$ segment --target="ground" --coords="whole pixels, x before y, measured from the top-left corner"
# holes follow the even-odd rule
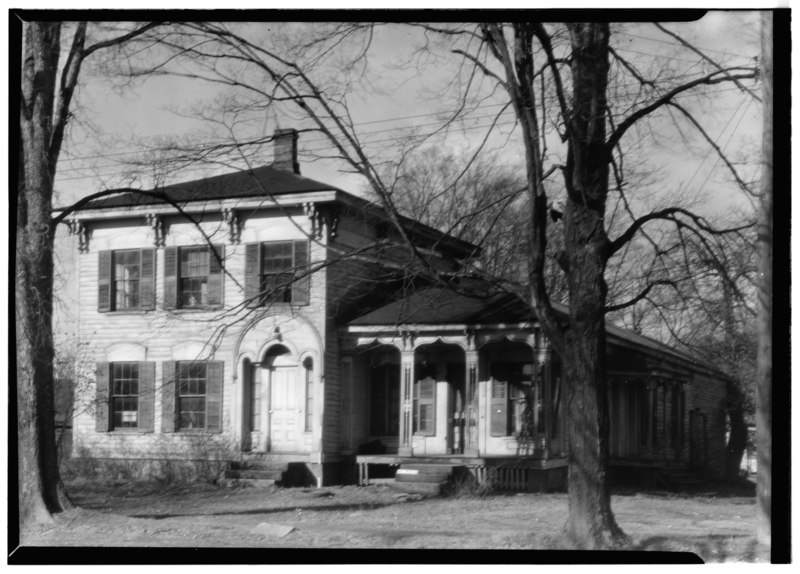
[[[172,548],[212,547],[366,549],[560,549],[560,533],[567,511],[566,493],[477,494],[469,492],[449,497],[422,498],[417,495],[403,495],[383,485],[315,488],[234,488],[202,484],[168,485],[119,482],[110,485],[78,480],[66,485],[76,507],[56,516],[54,524],[34,532],[21,532],[21,546],[167,547]],[[691,551],[706,561],[751,561],[755,542],[755,498],[734,493],[708,493],[691,496],[657,492],[618,491],[612,498],[612,507],[622,528],[632,537],[634,550]]]

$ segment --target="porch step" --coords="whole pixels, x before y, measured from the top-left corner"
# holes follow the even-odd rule
[[[390,482],[386,485],[393,490],[411,494],[419,494],[431,496],[439,496],[442,492],[443,488],[447,483],[429,482]]]
[[[402,464],[396,472],[394,482],[388,485],[395,490],[412,493],[436,496],[441,494],[443,489],[452,479],[454,471],[463,467],[461,465],[412,463],[413,464]]]
[[[285,475],[288,469],[288,463],[265,460],[243,460],[229,462],[228,467],[225,472],[224,477],[225,481],[238,481],[239,484],[247,484],[253,486],[263,487],[279,485],[284,481]]]

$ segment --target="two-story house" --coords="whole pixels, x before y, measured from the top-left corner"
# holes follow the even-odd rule
[[[70,231],[78,236],[79,309],[77,335],[87,360],[78,366],[92,383],[76,392],[72,456],[136,465],[150,474],[185,464],[268,462],[302,470],[285,478],[320,484],[370,481],[370,472],[389,470],[406,481],[421,476],[419,462],[467,469],[480,481],[491,475],[500,486],[549,489],[566,481],[563,370],[527,306],[512,295],[486,295],[477,281],[470,292],[456,293],[408,277],[408,254],[384,210],[361,198],[299,174],[296,131],[284,130],[275,133],[275,161],[269,166],[173,185],[151,192],[128,190],[90,203],[70,219]],[[724,450],[724,377],[690,357],[649,339],[608,326],[612,461],[621,467],[657,470],[673,463],[722,473]],[[404,220],[411,241],[436,269],[453,271],[474,254],[477,247],[421,224]]]

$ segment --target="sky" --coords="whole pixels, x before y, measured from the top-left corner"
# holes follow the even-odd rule
[[[149,77],[121,90],[101,74],[85,73],[77,93],[75,115],[59,166],[56,182],[57,206],[66,205],[85,195],[113,187],[154,187],[153,169],[132,167],[129,163],[167,138],[184,137],[194,142],[206,139],[209,123],[191,116],[186,108],[221,95],[218,88],[192,80],[170,77]],[[440,113],[451,109],[451,102],[438,94],[443,82],[452,78],[454,59],[442,60],[420,71],[399,66],[418,37],[405,27],[389,26],[378,31],[370,48],[370,64],[377,77],[371,84],[354,88],[347,96],[358,132],[374,151],[392,144],[403,130],[411,128],[431,129]],[[683,190],[701,195],[707,204],[699,210],[711,214],[747,207],[746,197],[728,182],[729,178],[713,151],[697,139],[682,140],[680,134],[655,123],[648,141],[647,153],[638,157],[642,165],[658,166],[654,191],[670,199]],[[713,58],[750,65],[759,50],[757,16],[753,13],[711,13],[696,23],[664,23]],[[757,150],[760,142],[760,106],[728,85],[714,92],[698,109],[707,130],[735,160],[751,149]],[[630,26],[612,38],[619,53],[646,73],[696,73],[704,68],[698,56],[677,45],[676,41],[649,24]],[[361,195],[365,187],[360,177],[342,172],[342,164],[330,161],[309,161],[303,151],[324,152],[328,149],[318,134],[303,134],[300,141],[302,174]],[[437,142],[444,151],[465,155],[475,148],[504,98],[486,101],[466,128]],[[511,111],[505,113],[491,142],[501,153],[502,161],[518,166],[523,158]],[[247,125],[245,132],[271,134],[275,127],[301,127],[288,118],[268,113]],[[231,167],[205,166],[166,173],[164,183],[174,183],[226,171]],[[64,271],[57,284],[68,309],[75,300],[75,277]],[[73,238],[63,238],[56,257],[68,271],[77,252]],[[263,147],[253,164],[270,164],[272,149]],[[623,142],[636,153],[639,141],[632,135]],[[69,317],[58,324],[70,329]],[[557,142],[552,140],[553,153],[558,157]],[[248,31],[262,33],[262,24]]]
[[[56,186],[60,204],[108,187],[153,187],[153,171],[144,168],[133,174],[128,162],[163,139],[183,135],[197,134],[208,127],[201,121],[181,114],[189,105],[219,96],[219,88],[188,79],[159,77],[138,82],[132,89],[118,89],[106,78],[86,74],[78,92],[76,116],[58,171]],[[419,76],[408,70],[384,70],[405,56],[406,48],[415,41],[414,34],[403,27],[390,27],[377,33],[370,51],[370,64],[381,76],[378,85],[359,87],[350,94],[351,109],[360,134],[376,148],[384,146],[401,129],[411,126],[429,126],[437,121],[431,114],[448,110],[450,105],[429,92],[450,73],[445,62]],[[716,59],[731,59],[750,65],[758,51],[757,19],[746,13],[711,12],[699,22],[664,24]],[[710,134],[718,138],[723,149],[734,156],[753,146],[756,150],[760,139],[760,107],[727,85],[703,109],[703,120]],[[726,177],[723,171],[710,172],[720,164],[705,145],[687,145],[668,137],[665,129],[653,151],[670,184],[699,188],[708,183],[711,190],[716,179]],[[704,67],[697,56],[676,46],[676,41],[650,25],[642,25],[613,37],[621,55],[632,62],[649,61],[693,73]],[[302,162],[303,174],[359,194],[363,185],[360,179],[340,172],[341,165],[330,161]],[[474,148],[502,99],[495,99],[495,106],[487,105],[464,133],[452,135],[443,145],[465,152]],[[209,168],[203,170],[185,169],[167,174],[168,182],[186,181],[203,175]],[[316,134],[304,134],[300,142],[301,150],[321,150],[327,144]],[[255,123],[250,129],[268,134],[276,127],[276,116],[265,112],[262,124]],[[523,157],[512,135],[502,150],[509,162]],[[513,130],[513,114],[508,110],[499,129],[504,136]],[[271,162],[271,149],[262,149],[262,163]],[[289,118],[278,119],[279,127],[296,127]],[[506,142],[505,137],[496,139],[498,147]],[[721,197],[717,206],[724,207],[726,197]]]

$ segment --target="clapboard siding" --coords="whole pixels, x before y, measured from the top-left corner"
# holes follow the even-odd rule
[[[138,458],[166,457],[195,458],[217,457],[230,450],[234,433],[237,365],[235,357],[237,341],[251,321],[251,310],[243,309],[244,259],[246,239],[256,241],[277,239],[276,229],[295,235],[303,232],[285,218],[257,214],[250,220],[245,220],[241,244],[231,244],[218,218],[209,217],[202,224],[203,230],[215,243],[225,245],[225,271],[223,279],[224,308],[209,310],[184,310],[164,309],[164,276],[165,248],[155,249],[155,309],[147,312],[98,312],[98,251],[135,248],[152,248],[154,236],[143,220],[125,220],[117,224],[106,222],[99,224],[89,252],[77,256],[79,321],[78,335],[81,342],[82,373],[88,382],[85,392],[76,400],[77,412],[74,422],[74,453],[80,456]],[[193,342],[206,345],[214,339],[213,351],[208,358],[224,362],[221,434],[162,433],[162,362],[175,360],[174,348]],[[94,373],[96,363],[106,360],[107,350],[126,343],[135,343],[146,348],[146,360],[156,364],[154,399],[154,433],[143,435],[118,430],[106,433],[95,432]],[[283,316],[287,320],[300,317],[322,335],[323,346],[327,325],[325,309],[326,269],[311,276],[309,304],[298,307],[277,306],[266,311],[268,316]],[[173,221],[166,238],[166,246],[202,244],[202,234],[191,226]],[[318,337],[304,335],[293,343],[300,353],[312,351],[318,374],[322,359],[328,359]],[[324,410],[334,417],[338,414],[323,386],[318,375],[315,401],[324,402]],[[326,247],[312,241],[310,253],[312,263],[325,260]],[[317,449],[320,428],[302,438],[308,449]],[[221,337],[213,337],[223,325],[228,326]],[[299,221],[305,228],[308,222]]]

